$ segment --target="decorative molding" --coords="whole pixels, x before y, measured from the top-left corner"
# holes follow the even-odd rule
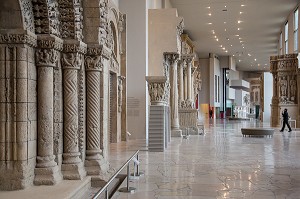
[[[146,76],[146,80],[148,83],[148,91],[150,96],[151,104],[152,105],[167,105],[169,104],[170,86],[170,85],[165,76]]]
[[[80,41],[76,40],[65,40],[63,46],[63,51],[66,53],[75,53],[77,52],[82,54],[86,54],[87,52],[87,44],[84,43]]]
[[[35,23],[35,33],[38,34],[51,34],[59,37],[60,36],[59,27],[60,26],[59,15],[58,5],[57,1],[53,1],[49,2],[45,0],[32,0]]]
[[[11,33],[1,34],[0,32],[0,43],[3,44],[26,44],[32,47],[36,47],[37,45],[37,37],[36,35],[29,32],[24,32],[26,33],[18,34]]]
[[[87,55],[94,56],[100,55],[107,59],[110,59],[112,53],[110,49],[103,45],[89,45],[87,48]]]
[[[109,34],[108,29],[109,31],[108,13],[108,2],[105,0],[100,0],[100,5],[99,3],[100,9],[100,19],[99,36],[98,35],[99,39],[101,45],[107,45],[108,39],[107,39],[109,35],[107,34]]]
[[[54,49],[60,51],[64,50],[63,49],[63,40],[55,36],[51,35],[38,35],[37,39],[37,44],[38,48],[47,49]]]
[[[22,13],[24,20],[25,29],[28,30],[33,33],[35,32],[34,19],[33,8],[32,1],[30,0],[21,0],[20,3],[21,8],[22,12]]]
[[[115,73],[119,73],[119,67],[120,69],[119,64],[114,56],[112,56],[110,60],[110,71],[113,71]]]
[[[75,39],[81,41],[82,41],[83,37],[82,31],[83,27],[82,21],[83,21],[82,11],[83,9],[81,5],[81,1],[79,0],[73,1],[63,0],[59,0],[60,20],[61,22],[60,29],[62,37],[63,38]]]

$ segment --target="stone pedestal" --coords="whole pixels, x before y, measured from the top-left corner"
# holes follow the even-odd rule
[[[169,141],[170,141],[169,137],[170,133],[169,124],[169,107],[168,105],[170,88],[169,86],[169,82],[167,81],[167,77],[163,76],[153,76],[149,77],[145,77],[148,83],[148,89],[150,97],[151,103],[150,109],[149,124],[149,151],[163,151],[167,146]]]

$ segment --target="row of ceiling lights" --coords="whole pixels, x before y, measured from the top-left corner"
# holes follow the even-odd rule
[[[242,48],[245,49],[244,43],[245,43],[242,39],[239,34],[234,35],[237,37],[238,37],[240,43]],[[215,31],[213,29],[212,32],[213,36],[218,43],[219,39],[216,35]],[[224,45],[220,45],[220,46],[225,53],[228,53],[228,51]],[[237,23],[239,24],[243,22],[244,21],[238,20]],[[239,14],[243,14],[245,12],[240,11]],[[211,11],[210,13],[208,13],[209,16],[213,16],[212,15]],[[238,27],[237,30],[240,31],[241,29],[242,28]],[[251,57],[251,55],[252,54],[248,53],[248,56]],[[254,59],[255,63],[257,60],[255,57]],[[242,4],[241,7],[243,7],[246,5]],[[227,30],[225,27],[224,31],[226,32]],[[239,59],[238,61],[240,62],[243,60]],[[224,21],[224,25],[225,24],[228,22]],[[257,63],[258,66],[262,65],[258,63]],[[212,23],[207,23],[210,25],[212,25]],[[211,6],[207,7],[209,9],[212,7],[209,7]],[[222,10],[225,11],[227,11],[227,9]],[[231,39],[227,38],[225,39],[229,40]],[[226,4],[224,7],[227,8]],[[230,44],[231,47],[234,45]],[[264,69],[266,65],[267,67],[267,64],[265,64]],[[231,56],[235,56],[234,54]],[[253,64],[250,65],[253,66]],[[241,56],[240,54],[239,56]]]

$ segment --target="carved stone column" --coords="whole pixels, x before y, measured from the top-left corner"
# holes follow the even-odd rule
[[[36,52],[36,63],[38,70],[38,114],[38,141],[37,162],[35,170],[35,175],[34,184],[39,185],[52,185],[56,183],[62,179],[62,177],[57,164],[54,160],[55,156],[53,152],[53,95],[54,97],[53,88],[53,69],[56,65],[58,60],[59,54],[58,50],[62,50],[62,40],[54,36],[47,35],[38,36],[38,48]]]
[[[63,175],[64,179],[72,179],[70,180],[82,179],[86,175],[86,171],[84,169],[82,160],[80,158],[79,145],[78,122],[79,118],[78,113],[78,71],[80,67],[83,62],[83,54],[86,49],[86,44],[79,41],[70,40],[70,43],[66,43],[64,46],[64,54],[62,54],[63,77],[64,79],[63,91],[64,99],[64,148],[62,170]]]
[[[170,85],[168,81],[167,82],[167,77],[163,76],[146,76],[146,80],[148,83],[148,90],[150,97],[151,105],[160,105],[158,106],[166,105],[164,106],[168,105],[169,99],[170,89]]]
[[[169,73],[170,79],[170,88],[171,86],[170,93],[170,97],[171,115],[171,124],[172,136],[174,137],[178,137],[182,136],[182,132],[179,125],[178,105],[178,95],[177,76],[177,64],[179,57],[179,55],[180,54],[171,52],[172,53],[164,53],[165,58],[171,67],[170,68],[170,75]]]
[[[179,102],[181,103],[182,100],[183,102],[184,98],[184,82],[183,73],[183,69],[184,61],[182,61],[179,65],[179,73],[178,71],[179,78],[178,76],[179,82]]]
[[[192,101],[193,101],[192,94],[192,62],[194,58],[194,56],[192,55],[184,55],[183,58],[187,63],[187,71],[186,75],[187,79],[187,100]]]
[[[101,115],[101,93],[103,89],[101,87],[101,79],[103,79],[103,52],[101,47],[97,45],[96,46],[90,45],[87,50],[87,55],[85,59],[85,65],[87,77],[86,76],[87,84],[87,122],[86,157],[85,164],[86,170],[88,175],[98,176],[102,180],[108,180],[106,175],[109,168],[108,162],[104,159],[103,155],[103,151],[101,148],[101,139],[104,139],[101,135],[101,129],[103,125]]]

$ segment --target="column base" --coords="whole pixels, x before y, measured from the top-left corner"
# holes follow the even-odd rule
[[[43,168],[35,168],[34,170],[35,176],[34,181],[34,185],[54,185],[61,181],[62,180],[62,176],[59,170],[59,168],[57,165],[53,167]]]
[[[87,175],[91,176],[96,175],[101,175],[99,176],[106,174],[109,169],[109,165],[107,161],[101,156],[101,158],[99,159],[90,159],[92,160],[86,159],[85,162],[85,166],[87,174]]]
[[[86,172],[85,170],[82,162],[78,163],[68,164],[62,164],[61,168],[63,176],[63,179],[68,180],[81,180],[86,176]]]
[[[182,137],[182,130],[180,129],[172,129],[171,132],[171,137]]]

